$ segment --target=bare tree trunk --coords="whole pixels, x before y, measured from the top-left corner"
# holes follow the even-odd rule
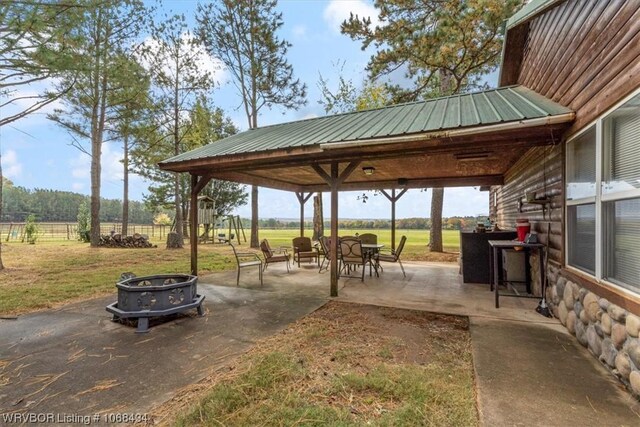
[[[182,200],[182,217],[187,219],[188,220],[184,221],[183,228],[183,237],[190,238],[190,232],[189,228],[190,228],[188,223],[190,218],[189,211],[189,200],[188,200],[190,197],[186,195],[183,195]],[[185,184],[184,188],[188,184]]]
[[[129,209],[129,169],[128,171],[129,163],[129,153],[128,136],[125,132],[124,138],[123,153],[123,200],[122,223],[122,228],[121,233],[124,237],[128,235]]]
[[[323,193],[319,192],[313,198],[314,209],[313,222],[313,235],[312,240],[317,241],[320,237],[324,235],[323,211],[322,194]]]
[[[442,216],[444,192],[444,188],[432,188],[431,213],[431,219],[430,238],[429,249],[433,252],[443,252],[442,235]]]
[[[430,215],[431,221],[430,238],[429,249],[433,252],[443,252],[442,237],[442,216],[444,192],[444,188],[432,188],[431,212]],[[452,83],[452,75],[448,70],[440,69],[439,72],[441,97],[442,96],[450,94]]]
[[[100,195],[101,153],[101,143],[96,136],[92,140],[91,163],[91,176],[90,217],[90,243],[91,247],[98,247],[100,238]]]
[[[3,206],[3,193],[4,181],[2,167],[1,150],[0,152],[0,221],[2,220]],[[0,241],[0,270],[4,270],[4,265],[2,259],[2,245]]]
[[[259,233],[258,218],[258,186],[252,184],[251,191],[251,233],[250,246],[253,248],[259,248],[259,238],[258,231]]]
[[[182,199],[181,178],[179,173],[175,173],[174,176],[175,206],[175,231],[177,234],[176,239],[178,247],[183,247],[184,239],[183,227],[184,225],[182,205]],[[179,88],[177,78],[174,87],[174,95],[173,99],[174,103],[173,108],[173,116],[174,122],[173,126],[174,150],[175,155],[181,154],[180,153],[179,117]]]

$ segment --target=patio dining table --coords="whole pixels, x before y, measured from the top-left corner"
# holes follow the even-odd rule
[[[362,243],[361,246],[363,250],[367,255],[367,261],[369,264],[370,276],[372,276],[372,265],[375,270],[377,276],[379,275],[377,266],[373,266],[373,258],[375,254],[379,252],[380,249],[384,247],[384,244],[372,244]]]

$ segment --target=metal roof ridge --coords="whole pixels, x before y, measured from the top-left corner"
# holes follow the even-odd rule
[[[293,123],[300,123],[308,121],[312,121],[322,119],[326,119],[343,116],[352,115],[397,108],[424,103],[434,102],[451,98],[470,95],[481,94],[489,92],[493,92],[507,88],[513,88],[521,86],[520,84],[515,84],[511,85],[503,86],[500,87],[475,91],[430,98],[424,100],[407,102],[403,103],[388,105],[381,107],[346,112],[313,117],[306,118],[279,123],[272,124],[250,129],[240,132],[241,133],[285,125],[289,125]]]

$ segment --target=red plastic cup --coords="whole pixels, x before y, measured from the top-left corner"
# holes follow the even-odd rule
[[[531,227],[530,222],[526,219],[518,219],[516,225],[517,237],[518,241],[523,242],[525,241],[526,235],[530,233]]]

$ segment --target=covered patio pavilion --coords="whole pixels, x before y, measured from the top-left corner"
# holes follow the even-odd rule
[[[558,143],[562,133],[575,118],[572,111],[522,86],[511,86],[475,93],[458,95],[364,111],[315,118],[252,129],[165,160],[158,165],[164,170],[189,173],[191,177],[191,206],[196,206],[198,194],[212,178],[296,192],[301,205],[305,200],[305,193],[331,191],[331,252],[338,253],[338,191],[359,190],[401,190],[415,188],[502,185],[506,171],[531,147]],[[338,296],[338,260],[332,256],[330,296]],[[191,274],[197,274],[197,239],[191,239]],[[190,219],[191,235],[197,235],[197,210],[191,210]],[[374,173],[364,173],[365,167]]]

